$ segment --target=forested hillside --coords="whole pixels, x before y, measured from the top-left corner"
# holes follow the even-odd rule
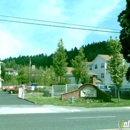
[[[48,56],[45,54],[41,54],[32,56],[27,56],[11,57],[3,60],[4,63],[6,63],[6,67],[13,67],[14,69],[18,69],[17,68],[16,64],[24,66],[25,64],[25,66],[30,64],[30,58],[31,60],[31,65],[34,65],[39,68],[40,66],[44,68],[46,67],[50,67],[52,64],[52,60],[53,54],[52,54]],[[107,47],[107,42],[105,41],[101,41],[103,42],[94,43],[86,45],[83,46],[84,50],[85,56],[86,57],[88,61],[92,61],[98,54],[108,54]],[[79,50],[75,47],[73,48],[69,51],[66,50],[68,59],[67,58],[68,66],[71,67],[71,60],[77,55]]]

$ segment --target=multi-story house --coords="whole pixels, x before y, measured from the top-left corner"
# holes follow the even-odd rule
[[[7,75],[11,75],[14,76],[18,75],[18,72],[16,71],[12,68],[5,68],[5,72]]]
[[[92,72],[97,74],[97,79],[101,80],[102,82],[102,84],[109,85],[110,85],[114,84],[111,79],[110,76],[109,72],[107,71],[107,67],[108,61],[112,58],[108,55],[97,55],[97,56],[92,62],[88,62],[87,64],[87,68],[89,71],[93,71]],[[129,82],[127,81],[125,77],[124,76],[124,81],[123,86],[129,86]],[[127,62],[127,67],[129,65]]]

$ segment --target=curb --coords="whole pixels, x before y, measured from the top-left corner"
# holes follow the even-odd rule
[[[27,99],[23,98],[25,99],[18,97],[17,98],[30,102],[35,104],[38,105],[37,102],[31,101]]]

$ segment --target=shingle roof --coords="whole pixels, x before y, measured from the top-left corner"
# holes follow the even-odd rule
[[[111,59],[111,56],[107,55],[103,55],[99,54],[99,56],[100,56],[104,59],[108,61]]]
[[[94,63],[92,62],[86,62],[86,65],[92,65]]]
[[[5,68],[5,71],[14,71],[13,68]]]
[[[73,67],[67,67],[67,73],[65,74],[72,74]]]
[[[88,70],[88,75],[92,75],[90,76],[94,75],[98,75],[96,73],[89,71]]]

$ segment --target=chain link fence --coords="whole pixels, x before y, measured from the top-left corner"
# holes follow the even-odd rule
[[[78,89],[82,84],[68,84],[64,85],[52,85],[52,91],[51,96],[54,97],[61,97],[61,94],[73,91]]]

